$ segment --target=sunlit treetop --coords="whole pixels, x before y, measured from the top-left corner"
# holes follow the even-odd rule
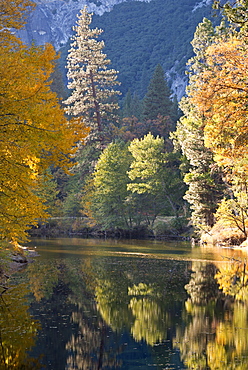
[[[29,14],[33,9],[35,5],[32,1],[26,0],[0,0],[0,42],[2,46],[11,45],[13,50],[17,47],[17,48],[21,45],[21,41],[16,37],[14,29],[15,31],[23,27]]]
[[[236,0],[226,1],[223,5],[223,2],[218,0],[217,0],[215,1],[214,2],[214,8],[216,9],[220,9],[231,24],[233,27],[237,29],[239,34],[243,36],[248,37],[248,0]]]
[[[205,123],[205,144],[215,153],[217,162],[232,167],[234,163],[243,159],[247,158],[247,95],[248,67],[247,44],[235,37],[231,37],[229,40],[212,44],[206,51],[206,64],[207,68],[198,76],[195,84],[195,88],[191,90],[190,95],[191,100],[195,105],[204,117]]]
[[[77,25],[73,28],[76,33],[72,38],[71,48],[68,53],[67,64],[68,73],[67,74],[69,82],[67,87],[73,91],[68,99],[64,102],[66,106],[66,113],[72,116],[81,116],[91,129],[91,136],[95,138],[102,136],[102,132],[107,124],[116,120],[115,112],[118,108],[116,101],[116,96],[120,93],[113,88],[120,83],[117,80],[117,72],[113,69],[108,68],[110,61],[103,52],[104,42],[96,40],[103,31],[97,28],[91,30],[90,26],[92,19],[92,14],[88,13],[85,6],[78,17]]]

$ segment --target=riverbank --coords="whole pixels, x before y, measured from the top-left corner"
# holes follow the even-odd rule
[[[214,247],[227,247],[238,248],[242,249],[243,248],[247,248],[247,238],[245,234],[238,227],[232,226],[232,227],[224,224],[220,222],[217,222],[209,232],[207,232],[203,233],[201,237],[201,241],[203,244],[210,245]]]
[[[20,246],[13,250],[12,247],[5,245],[5,248],[0,250],[0,296],[8,290],[8,280],[10,276],[26,267],[28,263],[31,263],[35,260],[33,259],[39,255],[35,250]]]
[[[129,229],[114,228],[103,229],[98,225],[91,225],[86,217],[56,217],[48,219],[45,223],[38,224],[38,226],[29,230],[30,237],[47,237],[72,236],[89,237],[100,238],[105,237],[103,238],[138,239],[150,239],[150,238],[172,240],[176,239],[183,240],[189,240],[192,233],[192,228],[188,221],[185,217],[158,217],[151,228],[150,226],[142,225]]]

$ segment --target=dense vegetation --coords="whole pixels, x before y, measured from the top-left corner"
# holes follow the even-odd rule
[[[230,24],[226,25],[223,20],[220,26],[214,27],[210,21],[205,19],[198,26],[192,44],[194,48],[195,56],[189,61],[190,69],[190,77],[187,92],[187,97],[182,100],[181,105],[184,115],[180,120],[177,127],[176,137],[183,152],[190,162],[191,168],[184,178],[189,185],[186,195],[193,211],[192,220],[204,240],[208,242],[229,242],[233,244],[238,244],[247,238],[247,111],[247,41],[247,3],[241,0],[234,9],[228,4],[223,9],[224,13]]]
[[[51,91],[49,79],[54,69],[56,54],[52,46],[48,44],[44,47],[26,46],[11,32],[11,27],[18,28],[22,27],[27,12],[33,4],[29,1],[17,0],[13,2],[3,1],[0,7],[0,77],[0,99],[1,103],[0,124],[1,129],[0,136],[0,221],[1,238],[15,242],[25,240],[27,225],[36,224],[39,217],[46,217],[46,200],[55,194],[55,188],[51,182],[49,173],[51,166],[58,166],[65,169],[70,167],[69,157],[74,151],[75,142],[83,139],[84,133],[83,126],[77,122],[67,122],[61,108],[56,94]],[[50,194],[53,188],[54,193]]]
[[[204,5],[195,9],[196,4],[195,0],[179,0],[176,4],[172,1],[168,0],[153,0],[149,2],[127,1],[120,4],[115,5],[111,12],[107,12],[100,16],[94,15],[92,21],[92,27],[96,27],[100,28],[104,31],[99,38],[105,40],[105,51],[111,61],[113,68],[119,71],[120,90],[124,98],[129,90],[133,93],[135,92],[139,98],[143,98],[146,93],[149,81],[157,64],[161,64],[166,73],[169,85],[177,78],[186,82],[185,70],[187,61],[193,54],[190,42],[193,37],[196,25],[206,16],[216,22],[218,19],[213,17],[214,13],[210,5]],[[65,79],[64,67],[66,64],[67,53],[70,46],[70,40],[67,45],[60,50],[61,54],[60,67]],[[184,82],[177,93],[181,96],[184,91],[185,85]]]
[[[63,220],[69,219],[69,232],[102,232],[114,235],[133,235],[178,236],[185,232],[190,215],[195,232],[205,241],[240,243],[247,238],[248,211],[247,202],[247,50],[247,4],[241,0],[234,9],[228,4],[221,9],[223,20],[217,27],[205,17],[197,26],[192,42],[194,56],[188,60],[189,82],[186,96],[180,101],[180,112],[176,100],[172,98],[165,76],[164,63],[160,63],[155,53],[149,68],[144,67],[146,72],[153,71],[143,100],[138,95],[139,83],[133,75],[127,94],[119,109],[117,86],[120,77],[107,58],[105,44],[100,38],[101,30],[92,27],[92,17],[85,8],[81,13],[71,43],[67,60],[69,96],[61,103],[51,89],[63,95],[57,70],[53,72],[57,57],[51,45],[43,47],[25,47],[17,37],[9,31],[9,27],[21,27],[30,2],[17,0],[13,6],[5,2],[1,9],[2,62],[1,67],[1,158],[1,237],[6,240],[19,241],[25,239],[26,229],[50,215]],[[156,6],[164,10],[159,0],[155,0],[150,3],[139,3],[139,17],[142,25],[150,23],[142,21],[143,11],[149,9],[154,23]],[[121,14],[128,22],[119,21],[119,27],[129,25],[127,14],[129,9],[130,23],[138,3],[121,3],[125,10]],[[162,48],[166,46],[157,33],[155,39]],[[173,10],[168,2],[167,11],[172,19]],[[225,227],[225,237],[218,232]],[[52,72],[55,79],[53,85],[50,77]],[[69,174],[62,171],[71,166]],[[128,39],[127,43],[131,48],[134,44]],[[117,27],[114,32],[125,32]],[[146,57],[141,53],[142,61]]]
[[[92,26],[101,28],[105,31],[102,36],[106,45],[106,52],[112,62],[113,67],[121,72],[119,78],[121,85],[121,90],[125,95],[129,89],[143,98],[146,92],[149,81],[157,64],[161,64],[165,72],[171,70],[171,76],[172,80],[177,73],[183,78],[187,60],[192,56],[192,48],[189,41],[192,40],[196,25],[202,20],[204,16],[211,16],[211,5],[200,7],[193,11],[196,4],[195,0],[179,0],[176,3],[170,0],[153,0],[149,3],[132,1],[124,2],[115,6],[112,11],[101,16],[94,16]]]

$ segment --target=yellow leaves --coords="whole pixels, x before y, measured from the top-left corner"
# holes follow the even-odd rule
[[[0,45],[2,46],[9,47],[10,42],[13,50],[21,44],[21,40],[17,39],[12,29],[18,29],[22,28],[29,13],[35,6],[35,2],[28,0],[1,0],[0,5]]]
[[[30,356],[26,352],[31,350],[35,343],[36,332],[40,327],[38,321],[34,320],[29,311],[29,306],[26,298],[30,291],[26,282],[15,286],[8,290],[1,298],[2,302],[1,307],[0,323],[1,331],[0,362],[0,368],[5,369],[32,368],[27,365]]]
[[[89,135],[90,131],[90,127],[85,124],[81,117],[72,117],[68,123],[67,122],[67,127],[68,129],[73,131],[75,136],[75,138],[74,140],[79,143],[84,143],[85,140],[88,135]],[[75,149],[76,151],[76,146]]]
[[[36,4],[32,1],[28,0],[1,0],[0,7],[0,29],[7,28],[16,28],[18,29],[22,27],[28,14],[30,11],[35,5]]]
[[[248,271],[246,263],[242,263],[234,262],[234,263],[221,267],[219,271],[215,277],[218,283],[224,294],[232,296],[237,300],[244,301],[248,301]]]
[[[230,39],[217,42],[208,47],[206,51],[206,67],[204,71],[196,77],[195,84],[195,88],[190,93],[190,98],[193,104],[197,106],[199,112],[204,116],[205,124],[205,143],[216,155],[215,159],[220,165],[233,166],[235,162],[247,156],[248,152],[247,146],[248,130],[247,118],[248,114],[247,102],[248,84],[248,47],[242,40],[232,37]]]
[[[38,176],[39,162],[40,162],[39,158],[33,157],[27,157],[24,162],[25,162],[28,167],[30,168],[31,172],[31,178],[34,179]]]
[[[26,240],[26,229],[37,222],[37,219],[46,217],[44,199],[38,195],[37,190],[40,186],[40,175],[45,172],[50,165],[60,166],[66,169],[70,166],[70,156],[75,152],[76,142],[83,141],[89,131],[80,120],[67,121],[61,108],[56,94],[50,90],[50,76],[54,69],[54,63],[57,58],[54,48],[49,44],[42,47],[31,46],[30,49],[14,36],[4,40],[6,42],[0,44],[0,234],[2,238],[16,240]],[[11,2],[11,6],[18,3],[22,7],[30,2],[16,0]],[[4,2],[0,7],[0,20],[3,6],[11,12],[12,10],[7,8],[8,4]]]
[[[160,305],[153,299],[147,297],[137,298],[135,297],[130,300],[129,306],[132,312],[134,318],[134,322],[131,328],[131,332],[134,338],[138,342],[144,340],[148,345],[152,346],[157,343],[161,343],[165,338],[166,328],[166,324],[168,320]]]

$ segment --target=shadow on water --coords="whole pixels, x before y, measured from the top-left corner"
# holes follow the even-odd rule
[[[246,282],[246,268],[240,255],[236,255],[231,251],[216,251],[208,249],[192,248],[186,243],[170,243],[141,241],[86,240],[74,239],[36,240],[30,244],[36,246],[40,256],[23,271],[12,278],[11,287],[1,298],[1,369],[80,369],[84,370],[113,369],[207,369],[248,369],[248,313],[247,308],[248,290]]]

